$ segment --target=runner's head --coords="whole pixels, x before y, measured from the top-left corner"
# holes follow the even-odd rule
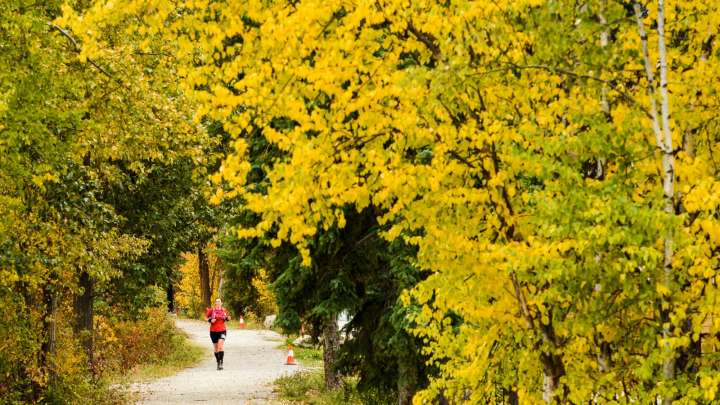
[[[222,302],[220,298],[217,298],[215,301],[215,308],[217,309],[221,309],[222,307]]]

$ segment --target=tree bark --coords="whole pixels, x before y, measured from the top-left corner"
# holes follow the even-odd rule
[[[398,381],[398,405],[411,405],[418,383],[418,374],[416,364],[411,359],[399,358],[398,361],[398,372],[399,376]]]
[[[82,271],[79,280],[79,285],[82,289],[82,294],[75,297],[75,313],[76,317],[75,326],[75,331],[79,336],[80,342],[86,353],[89,369],[94,372],[93,361],[93,345],[94,341],[93,330],[93,319],[94,315],[93,310],[94,286],[94,282],[91,277],[86,271]]]
[[[40,358],[40,364],[48,370],[49,382],[51,386],[57,379],[57,370],[55,366],[57,319],[57,305],[58,301],[57,294],[51,290],[51,286],[46,285],[44,289],[44,300],[46,315],[43,320],[43,324],[46,335],[42,341],[41,350],[39,354]]]
[[[198,264],[200,283],[200,293],[203,306],[207,308],[211,306],[211,293],[209,267],[207,256],[205,252],[205,245],[198,246]]]
[[[547,352],[543,352],[540,357],[543,368],[544,385],[543,398],[544,402],[551,403],[556,399],[556,394],[560,384],[560,378],[565,375],[565,369],[561,358],[553,353]],[[558,402],[564,403],[566,392],[562,391],[559,393],[562,394]]]
[[[660,72],[660,90],[662,125],[664,137],[663,166],[663,186],[665,201],[665,212],[669,215],[674,215],[674,159],[672,138],[669,121],[669,102],[667,72],[667,59],[665,41],[664,0],[658,0],[658,25],[657,23]],[[669,229],[664,242],[664,281],[667,288],[671,291],[674,277],[672,268],[673,250],[673,233]],[[667,353],[668,357],[663,364],[663,375],[666,380],[673,380],[675,376],[675,353]],[[669,304],[663,315],[663,338],[668,339],[673,335],[669,328],[671,307]],[[669,404],[673,402],[673,397],[663,399],[664,404]],[[672,350],[666,340],[665,348],[668,352]]]
[[[168,284],[166,289],[167,307],[169,313],[174,313],[175,311],[175,294],[173,282],[169,277],[168,279]],[[170,273],[170,271],[167,272]]]
[[[519,405],[519,397],[517,392],[514,388],[508,392],[507,398],[508,402],[509,405]]]
[[[597,356],[598,370],[603,373],[607,372],[610,356],[610,345],[606,342],[601,334],[597,333],[595,335],[596,343],[599,348]],[[600,11],[598,14],[598,18],[603,28],[600,34],[600,44],[601,48],[607,47],[609,40],[609,32],[607,20],[604,15],[607,5],[607,0],[600,3]],[[601,108],[606,117],[611,121],[611,110],[608,98],[608,85],[603,82],[601,92]],[[598,180],[604,177],[604,166],[603,168],[604,159],[600,156],[596,159],[597,167],[596,172]],[[595,291],[598,292],[602,291],[602,282],[598,281],[595,286]],[[595,258],[597,264],[601,262],[601,255],[597,254]]]
[[[636,2],[634,7],[643,49],[643,54],[648,82],[648,91],[651,101],[651,117],[656,140],[656,145],[662,153],[663,181],[663,190],[665,202],[664,211],[669,215],[675,215],[674,200],[674,161],[672,137],[669,121],[669,101],[667,71],[667,55],[665,41],[665,7],[664,0],[658,0],[657,32],[658,36],[658,60],[660,69],[660,82],[659,86],[660,98],[660,118],[657,113],[655,87],[652,65],[650,61],[647,43],[647,37],[642,19],[642,7]],[[675,368],[676,356],[667,340],[673,336],[669,326],[672,307],[670,301],[671,293],[663,297],[663,304],[660,310],[662,326],[662,334],[664,341],[665,359],[663,363],[663,376],[666,382],[675,379]],[[672,230],[668,230],[664,238],[663,284],[668,291],[672,291],[674,275],[672,267],[673,251],[673,237]],[[663,399],[663,404],[667,405],[673,402],[673,397],[667,397]]]
[[[547,403],[553,402],[557,390],[559,386],[560,380],[566,373],[562,357],[557,355],[551,351],[544,351],[540,353],[540,360],[543,367],[543,401]],[[514,289],[516,299],[520,307],[521,314],[525,319],[528,329],[537,329],[541,336],[544,343],[557,348],[558,344],[552,323],[552,315],[548,315],[549,320],[548,324],[544,324],[540,321],[536,322],[536,320],[530,312],[519,281],[516,274],[512,271],[511,278]],[[567,393],[564,389],[561,393],[561,399],[557,402],[564,402]]]
[[[323,354],[325,383],[327,389],[336,389],[341,387],[342,381],[340,373],[335,370],[335,366],[337,358],[337,353],[339,346],[339,332],[337,324],[337,317],[334,316],[327,320],[323,328],[323,340],[324,350]]]

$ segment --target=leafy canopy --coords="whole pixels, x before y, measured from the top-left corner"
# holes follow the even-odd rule
[[[514,392],[522,402],[541,400],[543,377],[554,379],[556,395],[571,402],[627,396],[641,402],[672,396],[690,401],[713,400],[717,393],[717,301],[720,189],[718,162],[717,79],[720,67],[716,37],[720,8],[714,1],[667,1],[669,81],[676,164],[676,209],[672,215],[664,212],[660,163],[648,110],[654,93],[644,72],[641,42],[631,3],[615,1],[526,0],[485,2],[321,1],[191,1],[178,8],[173,1],[133,1],[118,5],[100,0],[80,18],[68,9],[60,22],[82,37],[84,56],[102,55],[102,40],[92,28],[135,16],[143,19],[132,31],[176,39],[178,71],[186,91],[198,102],[197,115],[219,119],[236,141],[214,180],[219,187],[215,199],[238,197],[262,218],[255,228],[240,230],[240,236],[264,236],[298,245],[308,266],[311,255],[307,245],[318,230],[345,225],[343,206],[378,207],[380,224],[391,224],[385,238],[403,237],[418,249],[418,265],[435,273],[404,298],[425,307],[414,319],[440,374],[415,401],[430,402],[441,392],[447,397],[485,403],[501,392]],[[249,139],[261,136],[284,153],[265,168],[267,176],[262,188],[245,182],[252,168],[247,158]],[[675,280],[663,281],[663,237],[673,234]],[[678,359],[678,374],[670,381],[662,381],[660,367],[668,353]],[[661,312],[669,310],[673,335],[662,340]],[[650,60],[657,61],[657,34],[650,32]],[[657,11],[650,6],[643,18],[647,27],[654,26]]]

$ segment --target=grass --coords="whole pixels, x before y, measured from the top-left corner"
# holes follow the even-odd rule
[[[342,388],[337,390],[329,390],[325,388],[323,365],[323,353],[322,348],[310,347],[296,347],[294,350],[295,358],[305,370],[292,375],[281,377],[275,381],[275,392],[284,404],[321,405],[357,405],[370,403],[375,404],[389,404],[395,402],[385,399],[379,399],[377,394],[368,393],[361,395],[357,390],[357,377],[346,377]],[[287,348],[283,344],[280,348]]]
[[[255,330],[264,329],[263,323],[259,320],[254,317],[244,317],[245,325],[244,329]],[[240,327],[239,318],[236,318],[229,321],[225,323],[231,328],[235,328],[239,329]]]
[[[343,388],[336,390],[327,390],[325,386],[323,372],[321,369],[301,372],[288,376],[282,377],[275,381],[275,391],[278,395],[279,399],[289,404],[316,405],[360,405],[364,403],[356,389],[356,380],[351,378],[347,379]]]
[[[293,346],[294,358],[303,368],[316,369],[322,369],[323,365],[323,352],[321,347],[305,347]],[[292,344],[293,338],[288,338],[285,343],[278,346],[278,349],[287,350],[287,345]]]

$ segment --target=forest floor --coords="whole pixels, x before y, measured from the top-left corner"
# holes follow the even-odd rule
[[[186,332],[192,341],[207,348],[207,358],[195,366],[184,370],[175,375],[150,382],[135,384],[131,390],[139,392],[140,404],[154,405],[163,404],[195,404],[204,402],[212,404],[270,404],[277,403],[273,391],[273,383],[276,379],[300,371],[302,367],[285,365],[288,353],[278,347],[284,338],[275,332],[266,330],[229,329],[225,345],[224,370],[217,371],[211,344],[208,323],[194,320],[178,319],[176,323],[177,327]]]

